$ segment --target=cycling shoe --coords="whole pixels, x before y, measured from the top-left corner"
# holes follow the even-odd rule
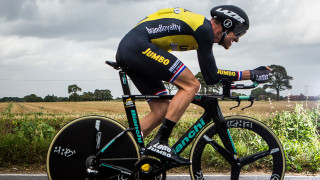
[[[191,165],[191,163],[188,159],[181,157],[174,152],[170,146],[166,143],[162,143],[158,141],[151,141],[146,147],[144,154],[149,155],[156,157],[160,159],[166,160],[168,161],[177,163],[179,165]]]

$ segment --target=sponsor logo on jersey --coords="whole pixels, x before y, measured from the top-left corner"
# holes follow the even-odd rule
[[[217,74],[229,76],[236,76],[236,72],[232,71],[221,70],[219,68]]]
[[[159,26],[155,28],[150,28],[146,27],[147,32],[150,34],[154,34],[164,32],[168,32],[168,33],[172,31],[176,31],[180,32],[181,30],[181,26],[173,23],[169,25],[165,25],[159,24]]]
[[[229,10],[224,10],[221,8],[219,8],[215,11],[220,12],[226,15],[235,19],[241,23],[244,23],[245,21],[241,16],[234,12]]]
[[[149,48],[147,50],[143,51],[142,50],[142,54],[146,55],[146,56],[151,58],[152,59],[156,60],[156,61],[165,65],[168,65],[170,61],[170,60],[165,58],[165,57],[162,56],[157,54],[154,52]]]
[[[178,58],[175,63],[170,67],[169,71],[173,73],[174,73],[179,69],[181,68],[179,67],[183,66],[183,64]]]

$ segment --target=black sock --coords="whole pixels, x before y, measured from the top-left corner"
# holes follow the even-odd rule
[[[165,118],[165,119],[154,139],[155,140],[160,141],[162,143],[168,143],[168,140],[171,133],[173,129],[176,124],[176,123],[172,121]]]

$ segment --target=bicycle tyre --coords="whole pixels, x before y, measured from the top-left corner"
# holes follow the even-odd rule
[[[89,156],[94,155],[119,133],[125,130],[125,127],[116,121],[110,118],[101,116],[86,116],[74,120],[66,125],[56,134],[49,147],[47,157],[47,173],[50,180],[60,180],[81,179],[85,179],[87,175],[86,171],[87,169],[86,161]],[[130,132],[127,132],[109,146],[107,150],[103,153],[102,158],[118,158],[116,159],[126,158],[130,160],[116,161],[112,162],[116,165],[129,169],[133,169],[135,163],[140,157],[139,148],[133,136]],[[99,168],[99,173],[96,179],[108,179],[114,176],[120,176],[119,172],[106,167]],[[100,131],[102,135],[97,139],[97,130],[96,125]]]
[[[264,174],[269,174],[261,176],[261,179],[280,180],[284,180],[285,168],[285,153],[279,140],[272,130],[261,122],[252,118],[243,116],[231,116],[225,118],[229,126],[229,130],[237,151],[239,158],[250,155],[267,151],[276,152],[246,166],[246,171],[255,170],[259,169],[264,171]],[[209,172],[203,172],[208,168],[210,172],[210,167],[217,167],[223,169],[228,162],[221,156],[218,153],[208,142],[205,136],[215,140],[217,142],[219,142],[216,125],[212,123],[205,128],[197,137],[191,149],[190,156],[192,163],[190,167],[190,174],[192,179],[195,180],[204,179],[205,177],[204,173],[211,173]],[[245,177],[241,177],[241,173],[240,176],[232,179],[245,179]],[[231,178],[231,166],[229,164],[230,170],[226,173],[229,173]],[[251,154],[244,154],[248,152],[249,150]],[[222,143],[221,139],[219,144]],[[240,136],[244,135],[244,137]]]

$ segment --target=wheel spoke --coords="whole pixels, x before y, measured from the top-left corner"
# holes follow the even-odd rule
[[[250,155],[240,158],[239,160],[242,166],[244,166],[254,162],[260,159],[265,158],[265,157],[273,154],[274,153],[279,152],[279,148],[273,148],[275,149],[260,152]]]
[[[233,161],[234,160],[232,155],[229,154],[231,153],[216,142],[207,136],[205,134],[203,137],[207,142],[209,144],[220,153],[221,156],[225,159],[231,164]]]
[[[271,154],[270,153],[269,151],[262,151],[264,152],[260,152],[250,155],[240,158],[239,159],[240,162],[242,166],[244,166],[254,162],[267,156]]]

